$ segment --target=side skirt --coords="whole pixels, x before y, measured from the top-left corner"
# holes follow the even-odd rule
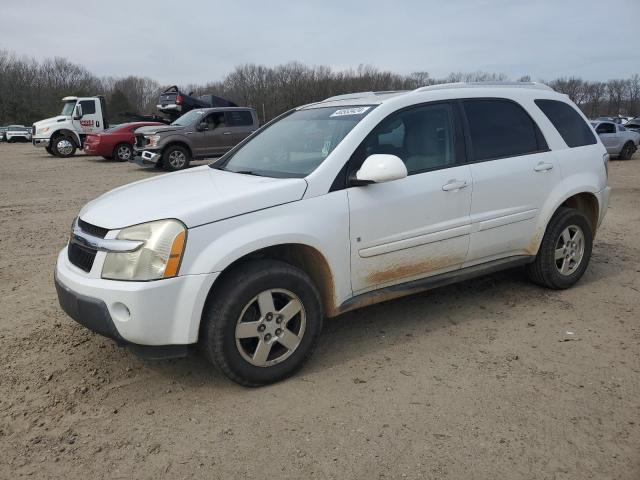
[[[385,301],[421,292],[488,274],[533,262],[536,256],[513,256],[441,274],[395,285],[364,293],[348,299],[339,306],[336,315],[360,308]]]

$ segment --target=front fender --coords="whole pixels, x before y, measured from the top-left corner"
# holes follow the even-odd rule
[[[286,244],[301,244],[315,249],[325,258],[331,274],[333,285],[333,300],[337,306],[351,296],[349,230],[349,218],[346,191],[342,190],[321,196],[285,204],[193,228],[188,231],[187,246],[179,274],[189,274],[222,272],[236,261],[252,253],[265,248]]]

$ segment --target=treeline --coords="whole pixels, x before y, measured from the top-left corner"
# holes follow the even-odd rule
[[[296,61],[272,67],[250,64],[238,66],[221,80],[205,84],[182,85],[183,91],[197,95],[210,93],[224,97],[240,105],[255,107],[262,121],[266,121],[295,106],[321,100],[333,95],[359,91],[406,90],[445,82],[503,80],[510,80],[506,75],[482,72],[453,73],[444,78],[434,78],[424,71],[403,75],[367,66],[338,71],[326,66],[306,66]],[[82,66],[59,57],[40,61],[17,56],[9,52],[0,50],[0,125],[15,123],[29,125],[35,121],[59,114],[61,107],[60,98],[70,95],[82,96],[99,94],[106,95],[110,122],[125,122],[129,113],[142,114],[157,113],[156,106],[159,93],[167,87],[148,77],[97,77]],[[591,118],[606,115],[626,115],[635,116],[640,114],[640,76],[636,74],[627,79],[614,79],[604,82],[583,80],[575,77],[557,79],[545,82],[556,90],[567,94]],[[530,77],[524,76],[513,80],[530,81]]]

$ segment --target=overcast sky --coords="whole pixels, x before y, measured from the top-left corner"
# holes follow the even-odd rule
[[[534,80],[574,75],[593,80],[627,77],[640,71],[640,0],[435,0],[412,1],[392,0],[244,1],[108,0],[104,1],[26,0],[2,3],[0,11],[0,48],[38,58],[61,56],[84,65],[95,74],[122,76],[131,74],[152,77],[163,83],[200,83],[220,79],[237,65],[250,62],[271,65],[297,60],[310,65],[329,65],[335,69],[368,64],[402,73],[427,70],[433,77],[442,77],[453,71],[486,71],[506,74],[514,79],[528,73]]]

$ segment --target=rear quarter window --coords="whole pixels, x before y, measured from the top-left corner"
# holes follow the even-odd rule
[[[598,143],[592,130],[574,108],[563,102],[554,100],[538,99],[534,101],[541,110],[554,126],[560,134],[567,145],[572,148]]]

